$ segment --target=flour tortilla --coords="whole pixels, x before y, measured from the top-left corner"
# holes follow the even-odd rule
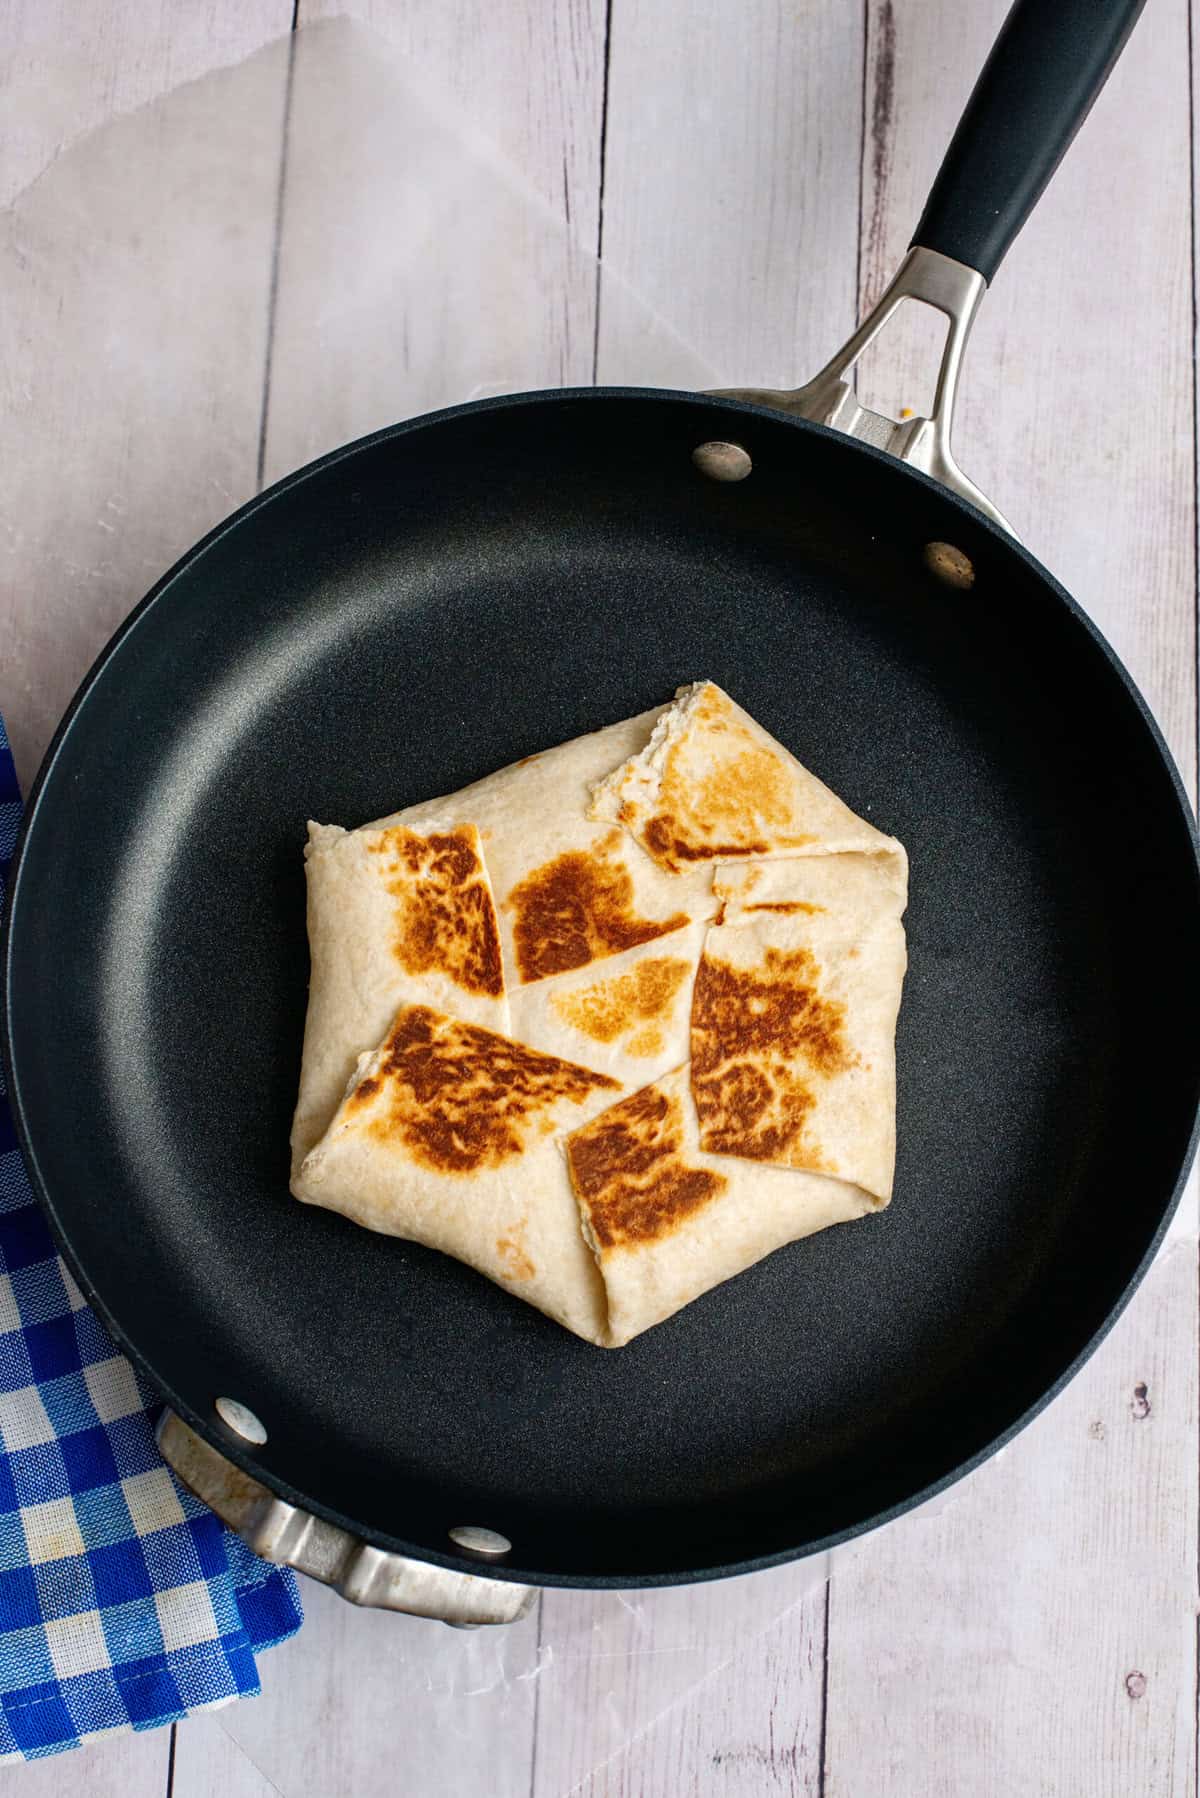
[[[582,1063],[614,1077],[631,1091],[685,1061],[689,1053],[692,990],[709,921],[702,916],[681,929],[652,942],[513,992],[510,1000],[518,1022],[512,1033],[538,1049]]]
[[[613,1104],[613,1082],[422,1007],[404,1008],[378,1052],[364,1057],[327,1134],[306,1159],[292,1190],[302,1201],[336,1209],[368,1228],[422,1243],[454,1256],[596,1346],[618,1347],[779,1246],[873,1209],[873,1197],[846,1181],[775,1169],[702,1151],[686,1066]],[[489,1089],[513,1054],[533,1075],[511,1139],[493,1150],[455,1142],[454,1121],[489,1115]],[[429,1054],[441,1057],[448,1081],[434,1107],[418,1097]]]
[[[583,1237],[559,1136],[611,1102],[619,1087],[614,1081],[425,1007],[404,1007],[378,1051],[363,1058],[326,1135],[305,1159],[291,1189],[300,1200],[338,1210],[369,1229],[413,1240],[450,1254],[591,1342],[607,1340],[607,1303],[597,1264]]]
[[[908,865],[904,847],[893,838],[878,838],[878,846],[871,851],[722,865],[714,868],[713,889],[718,911],[716,922],[725,925],[752,923],[771,916],[807,916],[835,924],[847,938],[867,932],[882,917],[901,918],[907,901]]]
[[[644,749],[663,710],[659,708],[527,758],[445,798],[419,803],[380,822],[423,829],[428,818],[452,817],[479,828],[496,901],[512,1033],[523,1038],[523,990],[645,944],[660,945],[695,918],[713,916],[714,902],[706,869],[679,878],[659,866],[624,830],[586,816],[593,785],[616,766]]]
[[[782,1246],[834,1224],[858,1218],[875,1208],[871,1195],[848,1181],[774,1168],[732,1157],[710,1155],[701,1148],[688,1070],[685,1066],[612,1106],[567,1138],[567,1156],[587,1235],[602,1276],[606,1305],[605,1346],[618,1347]]]
[[[594,1344],[618,1346],[781,1244],[889,1202],[895,1146],[894,1028],[903,974],[907,862],[901,845],[858,817],[710,682],[683,689],[676,703],[525,760],[450,797],[418,804],[353,833],[314,826],[309,868],[313,974],[292,1191],[367,1226],[449,1252]],[[378,896],[379,840],[392,830],[407,844],[459,831],[479,852],[494,903],[503,990],[466,993],[437,956],[398,987],[394,953],[378,943],[396,921]]]
[[[622,823],[663,869],[679,875],[714,862],[884,849],[893,842],[858,817],[712,682],[701,682],[679,689],[675,703],[660,716],[646,745],[594,786],[590,817]]]
[[[904,932],[898,916],[881,913],[857,929],[830,912],[769,912],[709,930],[694,989],[691,1023],[691,1080],[702,1146],[710,1152],[836,1176],[864,1188],[881,1205],[891,1198],[895,1156],[895,1028],[906,961]]]
[[[509,1024],[493,896],[478,831],[429,814],[418,831],[400,827],[351,831],[310,824],[306,858],[311,975],[298,1102],[292,1130],[293,1172],[329,1124],[359,1056],[379,1043],[401,1003],[427,1002],[469,1021],[505,1031]]]
[[[354,831],[310,822],[306,864],[311,974],[299,1097],[292,1135],[293,1172],[329,1124],[359,1055],[378,1046],[400,1003],[424,1003],[562,1056],[642,1082],[686,1058],[688,1021],[685,1006],[699,952],[699,931],[716,909],[707,869],[681,880],[665,872],[621,829],[585,817],[593,782],[647,744],[661,708],[516,762],[450,797],[421,802]],[[397,900],[394,841],[431,838],[466,832],[482,862],[500,944],[501,989],[483,990],[452,976],[454,906],[447,903],[441,947],[425,966],[402,965],[394,952],[399,919],[431,877]],[[606,1040],[579,1026],[549,995],[560,980],[571,995],[634,975],[629,1028]],[[638,999],[664,993],[663,963],[690,959],[691,970],[655,1018],[639,1015]],[[658,1024],[656,1051],[645,1053],[653,1022]],[[642,961],[652,964],[639,982],[635,970]]]

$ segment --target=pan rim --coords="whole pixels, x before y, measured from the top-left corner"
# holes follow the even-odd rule
[[[213,1447],[284,1500],[400,1554],[459,1572],[478,1574],[478,1563],[374,1531],[292,1487],[264,1468],[210,1417],[200,1416],[164,1383],[95,1290],[75,1255],[37,1158],[13,1051],[12,970],[26,851],[69,734],[106,668],[145,618],[211,548],[277,498],[349,458],[411,432],[494,411],[606,401],[657,402],[693,409],[752,416],[825,439],[842,454],[864,455],[947,502],[1010,555],[1014,553],[1099,649],[1130,699],[1167,778],[1190,845],[1193,886],[1200,902],[1200,839],[1180,772],[1143,695],[1099,627],[1029,550],[962,497],[884,452],[832,429],[745,401],[676,390],[618,387],[540,390],[473,401],[401,421],[338,448],[282,478],[217,524],[170,567],[115,630],[83,678],[53,736],[31,788],[14,851],[0,936],[0,1053],[18,1142],[33,1190],[49,1222],[57,1249],[110,1336],[157,1393]],[[1192,1127],[1176,1181],[1139,1261],[1104,1318],[1050,1387],[982,1447],[918,1490],[823,1537],[770,1553],[683,1571],[592,1574],[552,1573],[510,1565],[489,1569],[489,1577],[541,1586],[588,1589],[652,1588],[741,1575],[815,1555],[874,1530],[945,1492],[1010,1442],[1065,1389],[1109,1333],[1148,1273],[1177,1209],[1200,1138],[1200,1086],[1192,1096]]]

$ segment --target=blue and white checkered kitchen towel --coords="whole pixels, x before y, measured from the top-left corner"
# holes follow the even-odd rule
[[[294,1576],[257,1558],[177,1483],[156,1449],[152,1426],[158,1403],[103,1331],[57,1254],[26,1177],[0,1076],[0,1761],[39,1758],[105,1733],[154,1727],[260,1690],[255,1654],[295,1633],[302,1617]],[[16,837],[20,799],[4,727],[0,720],[0,900]]]

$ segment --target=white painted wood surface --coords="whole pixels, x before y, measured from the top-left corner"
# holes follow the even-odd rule
[[[0,697],[27,775],[88,657],[157,571],[266,476],[389,417],[494,385],[608,379],[793,382],[816,368],[896,261],[1005,0],[749,1],[735,13],[715,0],[579,0],[549,8],[530,0],[302,0],[300,46],[286,44],[291,0],[213,0],[185,9],[135,0],[0,0],[0,61],[8,104],[0,202],[48,172],[3,220],[8,336],[0,356],[7,545],[0,594]],[[302,1636],[263,1660],[263,1697],[179,1727],[169,1785],[180,1798],[408,1798],[827,1794],[841,1798],[1196,1793],[1197,1280],[1193,1243],[1163,1259],[1088,1369],[1028,1432],[932,1513],[912,1517],[839,1555],[827,1595],[823,1566],[787,1569],[728,1586],[617,1597],[547,1592],[535,1616],[500,1639],[354,1612],[312,1587]],[[969,360],[957,444],[964,464],[1101,623],[1141,683],[1190,782],[1195,779],[1195,498],[1187,13],[1182,0],[1158,0],[985,304]],[[312,143],[331,96],[321,77],[338,55],[364,98],[393,103],[417,70],[424,104],[462,111],[507,160],[508,305],[468,315],[431,306],[462,274],[446,236],[397,217],[366,272],[326,279],[355,222],[338,216],[359,134]],[[203,146],[202,127],[230,92],[170,93],[141,219],[167,217],[173,192],[244,169],[244,211],[192,221],[227,278],[180,300],[190,353],[180,360],[153,309],[140,369],[100,354],[83,388],[55,356],[55,311],[92,333],[98,276],[110,303],[139,267],[135,224],[116,222],[100,176],[121,164],[111,129],[71,150],[79,135],[255,50],[260,61],[219,78],[257,100],[228,144]],[[168,1740],[159,1733],[8,1775],[32,1792],[167,1793]],[[869,371],[870,399],[898,409],[927,385],[915,331],[898,328]],[[53,235],[106,220],[65,283]],[[385,116],[369,141],[381,160],[402,151],[413,118]],[[288,177],[273,230],[291,69]],[[314,343],[345,379],[307,381]],[[163,395],[152,375],[184,367],[185,386]],[[48,417],[55,455],[24,451]],[[605,274],[595,312],[602,197]],[[262,405],[271,327],[270,404]]]
[[[28,780],[70,695],[110,633],[150,584],[201,534],[255,490],[271,271],[270,206],[277,182],[286,61],[277,57],[265,80],[254,67],[180,90],[149,115],[131,110],[182,81],[253,52],[290,23],[288,0],[243,0],[222,9],[222,30],[171,32],[172,7],[149,10],[138,0],[109,0],[97,11],[64,5],[52,11],[33,0],[0,13],[0,44],[8,33],[22,132],[4,176],[4,192],[54,157],[0,216],[0,459],[5,467],[0,603],[5,715],[20,777]],[[80,91],[78,128],[63,120],[58,83]],[[79,135],[112,110],[124,116],[91,136]],[[181,276],[176,291],[163,292],[157,277],[166,268]],[[29,96],[57,96],[40,114]]]
[[[867,1542],[831,1583],[826,1742],[826,1798],[859,1798],[860,1793],[948,1798],[967,1793],[1050,1793],[1093,1798],[1194,1792],[1196,1479],[1195,1258],[1191,1245],[1180,1245],[1157,1264],[1128,1313],[1079,1378],[1008,1450],[971,1480],[960,1497],[930,1518],[913,1518]],[[864,1728],[864,1685],[869,1686],[869,1726]]]
[[[861,10],[830,0],[759,0],[743,9],[736,29],[724,0],[692,0],[683,31],[680,8],[652,0],[614,0],[610,49],[604,202],[604,263],[632,283],[714,370],[719,384],[794,385],[813,373],[854,322],[863,26]],[[602,309],[600,378],[619,378],[628,352],[620,310]]]
[[[563,51],[549,103],[555,115],[531,140],[529,173],[483,139],[463,145],[463,21],[431,5],[429,25],[457,23],[444,45],[433,29],[419,34],[421,59],[375,21],[315,23],[298,32],[291,84],[286,181],[282,207],[264,467],[271,480],[331,447],[392,422],[477,393],[590,382],[592,371],[596,274],[575,233],[595,231],[581,198],[579,220],[570,209],[580,182],[569,155],[568,119],[580,121],[580,140],[599,142],[599,64],[547,39],[547,50]],[[519,70],[504,66],[514,23],[511,9],[496,9],[469,33],[480,91],[502,92],[515,112],[521,92]],[[483,79],[490,48],[496,67],[490,86]],[[412,29],[420,7],[401,15]],[[591,215],[598,189],[593,169]]]

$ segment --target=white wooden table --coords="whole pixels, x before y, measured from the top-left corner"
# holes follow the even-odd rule
[[[365,428],[487,386],[623,378],[791,384],[814,371],[893,268],[1006,0],[610,0],[147,0],[0,0],[2,236],[0,698],[26,778],[90,656],[163,567],[256,486]],[[26,1792],[185,1798],[459,1798],[826,1794],[827,1798],[1154,1797],[1196,1793],[1197,1279],[1193,1211],[1187,1206],[1174,1241],[1087,1370],[1020,1439],[935,1512],[905,1519],[821,1567],[629,1599],[549,1592],[527,1623],[499,1638],[355,1611],[310,1585],[301,1637],[263,1659],[264,1696],[229,1710],[3,1776]],[[1196,525],[1191,40],[1186,0],[1153,0],[1119,70],[988,297],[970,353],[957,439],[963,464],[1094,615],[1133,671],[1194,789]],[[533,197],[493,273],[514,284],[507,313],[444,304],[459,244],[449,215],[407,261],[376,231],[372,294],[339,308],[328,296],[354,290],[353,157],[387,158],[402,120],[376,54],[384,43],[506,156]],[[380,116],[347,121],[348,142],[314,151],[299,114],[340,56]],[[929,382],[923,332],[896,333],[867,375],[872,404],[920,406]],[[380,35],[373,39],[311,29],[343,10]],[[133,153],[141,196],[128,212],[113,198]],[[191,253],[196,275],[164,293],[160,273]]]

